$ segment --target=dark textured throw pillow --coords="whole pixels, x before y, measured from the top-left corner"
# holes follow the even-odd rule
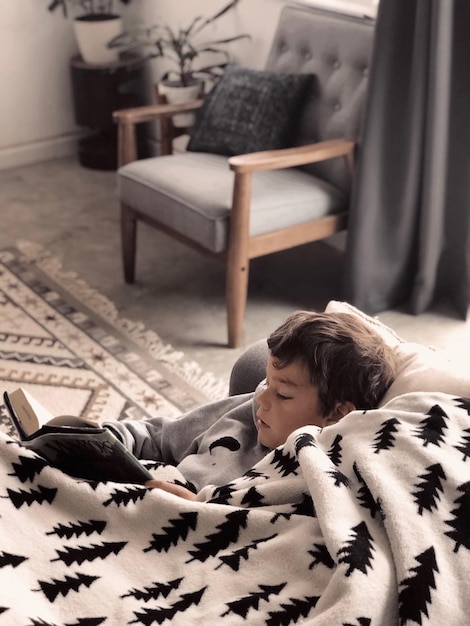
[[[288,147],[306,96],[313,80],[313,74],[289,74],[255,70],[228,65],[219,81],[207,96],[197,116],[195,125],[191,132],[187,150],[198,152],[207,152],[230,156],[240,154]]]

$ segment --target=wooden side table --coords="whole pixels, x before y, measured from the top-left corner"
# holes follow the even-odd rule
[[[134,53],[124,53],[118,62],[104,65],[92,65],[87,63],[78,55],[71,58],[70,63],[75,120],[78,125],[87,127],[94,132],[79,141],[79,160],[84,167],[103,170],[115,170],[117,166],[117,127],[112,118],[113,110],[136,107],[146,104],[146,60]],[[143,150],[143,141],[140,141],[140,150]]]

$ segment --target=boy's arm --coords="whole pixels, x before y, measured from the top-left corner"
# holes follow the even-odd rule
[[[244,394],[205,404],[177,418],[158,417],[142,420],[129,420],[106,422],[103,425],[111,430],[138,459],[154,460],[170,464],[176,465],[188,455],[197,453],[201,436],[226,413],[250,399],[253,394]]]
[[[160,489],[177,496],[194,502],[197,498],[197,494],[184,487],[180,485],[160,480],[153,479],[146,482],[145,485],[148,488],[156,488]]]

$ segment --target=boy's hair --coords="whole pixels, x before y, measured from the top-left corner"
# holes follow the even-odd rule
[[[311,383],[317,388],[319,400],[324,415],[330,413],[337,402],[351,401],[357,409],[365,409],[376,408],[379,402],[396,376],[397,362],[394,350],[385,343],[379,335],[368,327],[361,319],[349,313],[320,313],[304,311],[296,311],[282,325],[269,336],[267,342],[272,356],[276,358],[281,368],[295,361],[299,361],[307,367]]]

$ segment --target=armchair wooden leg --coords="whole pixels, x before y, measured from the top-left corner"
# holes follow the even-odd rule
[[[121,204],[121,235],[122,257],[125,282],[128,283],[133,283],[135,278],[136,241],[137,229],[137,220],[133,211],[124,204]]]
[[[245,312],[246,310],[249,270],[249,260],[247,257],[244,262],[240,263],[234,262],[229,262],[227,266],[226,293],[227,320],[228,334],[228,344],[230,348],[236,348],[241,345],[243,337]]]
[[[244,318],[246,309],[249,273],[249,230],[251,187],[251,173],[236,173],[234,180],[233,202],[230,223],[230,232],[227,261],[226,298],[229,347],[234,348],[238,347],[242,341],[243,336]]]

